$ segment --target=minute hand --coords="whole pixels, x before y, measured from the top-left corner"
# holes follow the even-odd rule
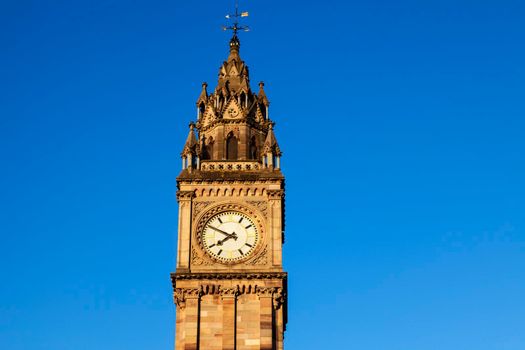
[[[236,240],[237,239],[237,235],[235,233],[231,233],[231,234],[217,228],[210,225],[209,227],[214,230],[222,234],[228,236],[226,237],[232,238]]]

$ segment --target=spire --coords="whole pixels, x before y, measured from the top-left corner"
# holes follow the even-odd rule
[[[270,152],[276,154],[274,155],[280,156],[281,154],[276,138],[273,131],[273,127],[274,123],[272,121],[269,126],[269,128],[264,145],[264,152],[266,153]]]
[[[195,154],[196,149],[195,149],[198,144],[194,130],[195,126],[195,125],[192,121],[189,126],[190,130],[183,149],[182,154],[183,157],[189,154]]]
[[[240,93],[242,89],[246,92],[250,91],[249,82],[249,73],[248,68],[245,63],[241,58],[239,54],[240,42],[236,34],[235,33],[229,43],[229,55],[226,61],[224,61],[219,71],[219,77],[218,84],[214,92],[222,92],[223,96],[231,95],[229,93]]]
[[[183,170],[187,168],[190,172],[194,170],[199,168],[200,162],[199,154],[200,152],[200,148],[194,131],[195,125],[192,121],[190,124],[190,130],[184,146],[183,150],[181,154],[182,160],[182,166]]]
[[[207,101],[208,96],[207,89],[207,83],[205,82],[202,83],[202,88],[201,92],[197,101],[197,105],[199,105],[201,102],[206,103]]]
[[[266,107],[270,104],[268,99],[265,93],[264,88],[264,82],[261,81],[259,84],[259,88],[258,97],[259,102],[264,104]]]
[[[263,163],[266,168],[271,168],[280,169],[280,160],[281,152],[274,134],[273,131],[273,127],[274,123],[272,121],[269,125],[269,129],[266,138],[263,148]]]

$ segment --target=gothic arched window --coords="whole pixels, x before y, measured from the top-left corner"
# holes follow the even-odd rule
[[[214,141],[212,137],[210,136],[207,142],[204,146],[203,153],[203,160],[211,160],[213,157],[213,145]]]
[[[228,135],[226,142],[226,159],[231,160],[235,160],[237,159],[238,151],[238,143],[237,139],[231,131]]]
[[[241,107],[245,108],[246,106],[247,108],[246,101],[246,95],[243,91],[240,96],[240,103]]]
[[[257,137],[253,136],[250,141],[249,153],[250,159],[257,159],[258,157],[258,152],[257,147],[256,138]]]

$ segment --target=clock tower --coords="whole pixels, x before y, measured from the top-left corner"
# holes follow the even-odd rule
[[[207,83],[202,83],[202,90],[197,100],[197,122],[191,123],[188,136],[182,152],[182,170],[177,179],[177,199],[179,207],[178,238],[176,271],[171,274],[176,308],[175,350],[283,350],[283,338],[287,317],[287,275],[282,266],[282,245],[284,241],[284,178],[280,168],[280,151],[273,129],[274,124],[269,117],[269,104],[262,81],[257,92],[251,91],[248,68],[239,55],[240,43],[235,29],[229,44],[229,55],[220,67],[217,86],[209,93]]]

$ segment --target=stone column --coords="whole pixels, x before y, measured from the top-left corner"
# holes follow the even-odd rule
[[[185,305],[184,316],[185,316],[183,329],[184,345],[183,350],[199,350],[200,317],[200,298],[202,293],[200,289],[194,288],[196,289],[190,289],[185,291]]]
[[[273,294],[273,306],[275,318],[275,336],[276,346],[275,350],[283,350],[284,342],[284,305],[286,298],[284,293],[283,288],[276,288]]]
[[[282,201],[284,194],[284,190],[268,190],[269,212],[269,216],[270,220],[268,221],[270,226],[269,231],[270,229],[272,240],[272,264],[275,266],[282,266]]]
[[[184,350],[184,322],[185,316],[184,312],[185,306],[185,299],[184,290],[180,288],[176,288],[173,295],[174,299],[174,303],[176,304],[176,320],[175,331],[176,329],[175,336],[175,350]]]
[[[257,289],[257,293],[259,297],[260,303],[260,350],[273,350],[273,330],[274,326],[273,321],[273,301],[272,296],[273,288],[268,288],[262,287]]]
[[[199,346],[199,332],[200,304],[200,298],[203,292],[198,288],[176,288],[174,292],[174,301],[177,306],[176,315],[176,327],[175,350],[197,350]]]
[[[236,300],[238,293],[238,288],[226,288],[220,290],[223,308],[223,323],[222,350],[235,350],[236,348]]]
[[[180,270],[189,269],[190,257],[190,242],[191,226],[192,204],[192,200],[195,196],[194,191],[177,191],[177,199],[179,203],[179,212],[178,235],[177,269]]]

